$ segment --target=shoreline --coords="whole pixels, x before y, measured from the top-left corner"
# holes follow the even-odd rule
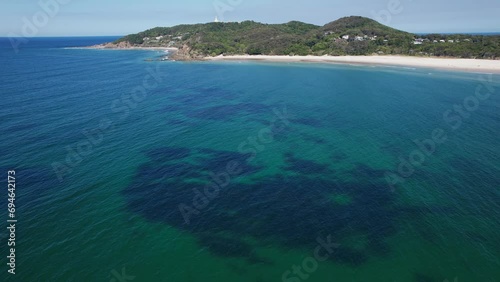
[[[232,56],[205,57],[204,61],[254,61],[273,62],[294,63],[298,62],[311,63],[326,63],[360,65],[375,65],[405,67],[428,68],[447,70],[474,72],[491,73],[500,74],[500,60],[467,59],[453,58],[412,57],[408,56],[281,56],[259,55],[236,55]]]
[[[380,55],[358,56],[314,56],[310,55],[304,56],[270,55],[235,55],[211,57],[204,57],[192,58],[188,56],[182,56],[183,52],[179,48],[171,47],[148,47],[132,46],[128,44],[104,44],[100,45],[85,47],[74,47],[78,49],[111,50],[138,50],[161,51],[167,51],[173,55],[165,57],[166,60],[179,61],[251,61],[283,63],[318,63],[350,65],[408,67],[417,68],[425,68],[464,72],[500,74],[500,60],[474,59],[451,58],[429,57],[419,57],[396,55]]]
[[[132,47],[126,46],[128,47],[114,46],[110,47],[112,46],[96,45],[98,46],[80,47],[72,47],[72,49],[84,49],[105,50],[140,50],[161,51],[174,51],[172,52],[178,51],[178,48],[170,47]]]

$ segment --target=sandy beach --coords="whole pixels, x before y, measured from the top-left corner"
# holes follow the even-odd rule
[[[320,63],[350,64],[357,65],[372,65],[393,66],[423,68],[429,68],[467,72],[490,73],[500,74],[500,60],[467,59],[453,58],[423,57],[397,56],[386,56],[382,55],[364,56],[284,56],[262,55],[238,55],[209,57],[194,59],[193,58],[185,59],[178,57],[180,52],[178,48],[161,47],[136,47],[125,44],[113,44],[109,43],[87,47],[83,47],[87,49],[112,50],[139,50],[168,51],[175,54],[171,59],[185,60],[224,61],[261,61],[290,63],[297,62]]]
[[[323,63],[351,64],[368,65],[400,66],[426,68],[444,69],[448,70],[472,72],[491,73],[500,73],[500,60],[461,59],[455,58],[432,58],[420,57],[398,56],[278,56],[256,55],[237,55],[235,56],[228,56],[206,57],[205,60],[213,61],[232,60],[232,61],[245,60],[267,61],[274,62],[300,62]]]

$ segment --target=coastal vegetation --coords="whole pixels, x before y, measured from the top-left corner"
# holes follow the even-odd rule
[[[208,56],[249,54],[250,55],[367,55],[375,54],[450,57],[465,58],[496,59],[500,58],[500,36],[471,35],[463,34],[451,34],[445,35],[439,34],[417,35],[391,28],[368,18],[353,16],[343,18],[321,26],[294,21],[283,24],[265,24],[252,21],[236,22],[217,22],[204,24],[182,25],[171,27],[158,27],[124,37],[113,43],[118,44],[127,44],[140,47],[174,47],[179,48],[179,53],[186,59],[194,59]]]

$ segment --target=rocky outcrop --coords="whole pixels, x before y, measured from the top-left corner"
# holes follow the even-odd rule
[[[123,42],[115,43],[108,43],[92,46],[89,48],[98,49],[128,49],[133,48],[138,46],[135,46],[126,41],[121,41]]]
[[[204,56],[194,51],[185,43],[182,47],[177,49],[169,46],[171,54],[165,58],[169,60],[184,61],[199,61],[204,59]],[[127,41],[123,41],[118,43],[106,43],[93,46],[87,48],[96,49],[153,49],[157,49],[168,48],[166,47],[158,46],[154,46],[133,45]]]
[[[180,61],[192,61],[196,60],[197,61],[201,60],[205,57],[201,55],[194,52],[193,51],[189,46],[185,44],[170,56],[169,57],[170,59]]]

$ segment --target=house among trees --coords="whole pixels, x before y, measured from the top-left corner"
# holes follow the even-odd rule
[[[423,38],[417,38],[419,39],[414,39],[416,40],[412,43],[415,45],[419,45],[423,44],[424,40]]]

